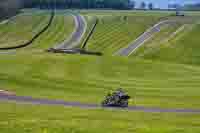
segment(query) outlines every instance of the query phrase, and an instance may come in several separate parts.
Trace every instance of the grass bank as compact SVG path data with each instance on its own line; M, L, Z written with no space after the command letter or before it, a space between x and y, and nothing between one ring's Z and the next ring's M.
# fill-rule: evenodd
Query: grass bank
M200 67L178 64L173 64L137 59L131 60L127 58L102 57L94 57L74 55L30 54L22 53L17 55L1 55L0 58L1 59L0 63L1 67L0 72L0 81L1 87L17 93L17 95L29 95L34 97L56 99L63 99L69 101L74 101L86 103L100 103L106 93L118 87L122 87L126 89L133 98L131 105L146 106L152 106L168 108L199 108L199 93Z

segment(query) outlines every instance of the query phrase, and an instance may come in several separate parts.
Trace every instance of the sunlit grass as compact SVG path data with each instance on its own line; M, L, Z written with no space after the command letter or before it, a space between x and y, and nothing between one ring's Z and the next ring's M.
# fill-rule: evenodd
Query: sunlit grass
M200 71L199 67L183 65L165 63L146 61L138 59L129 59L110 57L95 57L74 55L67 55L35 54L21 53L16 56L14 55L0 55L1 60L0 63L1 67L0 72L0 81L1 87L15 92L19 95L29 95L37 97L56 99L62 99L70 101L76 101L86 103L100 103L104 96L107 92L116 88L121 87L125 88L133 98L133 102L132 105L136 104L140 106L154 106L168 108L174 107L175 108L199 108L199 92L200 82L199 84L200 76Z
M49 21L50 15L49 13L40 13L35 12L31 13L23 13L15 17L10 19L7 23L0 25L0 47L6 47L17 46L22 44L26 42L31 39L34 35L41 31L41 29L45 27Z
M87 46L89 50L103 52L104 54L108 54L111 55L118 51L120 49L127 46L127 45L133 41L147 29L153 25L158 22L160 17L153 16L148 17L140 16L113 16L103 16L105 17L100 17L100 19L99 23L96 28L94 33L88 43Z
M167 42L163 43L153 50L151 52L147 53L142 58L154 60L166 61L170 62L179 63L194 64L199 65L200 63L199 59L200 55L199 53L200 47L199 43L200 41L199 35L200 33L200 25L198 24L194 25L186 25L184 30L176 35L175 38Z
M72 33L75 27L75 24L73 18L69 13L65 12L63 13L58 11L55 15L55 16L52 23L48 29L48 30L44 32L41 36L34 41L32 45L29 46L25 49L23 50L36 50L47 49L54 46L58 45L63 42L63 41L68 39Z
M56 106L52 107L48 106L33 105L13 104L0 103L1 110L0 111L0 128L1 132L6 133L50 133L54 132L59 133L109 133L113 132L118 133L133 133L131 132L140 133L175 133L179 132L184 133L200 133L200 125L199 121L200 117L198 114L187 114L165 113L152 113L134 112L111 110L102 110L104 109L91 110L75 108L68 108Z

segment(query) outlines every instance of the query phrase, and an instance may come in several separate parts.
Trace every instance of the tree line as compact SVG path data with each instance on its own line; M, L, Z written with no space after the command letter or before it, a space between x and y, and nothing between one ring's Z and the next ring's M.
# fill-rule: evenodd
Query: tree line
M0 14L5 14L5 12L10 13L14 12L21 7L26 8L67 8L83 8L85 9L90 8L94 8L121 9L134 9L136 4L135 3L134 1L130 0L0 0ZM148 9L153 9L153 5L154 4L150 3L148 5L144 2L142 2L140 8L141 9L145 9L150 8Z
M55 7L59 9L60 8L85 8L83 9L91 8L95 8L120 9L135 9L136 7L136 1L132 0L22 0L26 8L34 8L32 7L39 8L51 8ZM154 9L154 7L153 3L145 3L145 1L142 1L137 9L150 9L150 10Z
M183 9L185 10L189 10L198 11L200 10L200 3L195 3L197 4L188 4L184 5Z
M3 17L8 17L13 15L17 13L17 11L21 8L31 8L50 9L55 8L59 9L74 8L86 9L93 8L97 8L116 9L135 9L136 5L135 1L129 0L0 0L0 19ZM139 9L148 9L152 10L154 8L152 3L146 4L145 2L141 2Z
M47 9L58 8L56 9L77 8L102 8L121 9L128 9L129 7L130 0L0 0L0 19L7 17L9 17L15 14L19 11L20 8L34 8Z
M61 8L104 8L121 9L128 9L129 7L130 0L22 0L24 4L25 7L32 7L49 8L54 8L52 7Z

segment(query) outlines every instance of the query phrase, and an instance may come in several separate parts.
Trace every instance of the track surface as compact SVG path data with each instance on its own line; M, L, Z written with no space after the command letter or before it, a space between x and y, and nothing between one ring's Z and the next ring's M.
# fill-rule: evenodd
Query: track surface
M13 95L1 94L0 92L0 101L14 102L19 103L35 104L44 105L49 105L53 106L58 105L69 107L77 107L85 109L100 109L103 108L99 105L95 104L84 104L77 102L69 102L58 100L56 100L40 99L29 97L17 96ZM125 108L107 107L104 109L117 109L131 111L139 111L143 112L158 113L185 113L200 114L200 110L188 109L165 109L149 107L136 106L132 106L132 107Z
M148 40L156 33L160 32L161 27L167 24L172 24L176 23L176 21L170 20L164 20L166 21L162 21L158 23L149 29L145 32L139 37L135 40L126 48L124 48L120 50L116 53L114 54L117 55L124 56L128 56L132 53L143 44Z
M76 14L78 15L73 15L75 22L75 29L70 38L63 42L64 43L59 44L54 48L58 49L62 49L64 48L68 49L73 48L77 46L81 40L83 36L86 31L86 22L84 18L85 17L81 17L83 16Z

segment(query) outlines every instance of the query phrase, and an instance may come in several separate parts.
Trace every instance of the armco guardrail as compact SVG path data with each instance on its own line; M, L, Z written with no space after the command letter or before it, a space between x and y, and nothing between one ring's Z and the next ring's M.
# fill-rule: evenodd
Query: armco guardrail
M16 46L8 47L0 48L0 50L9 50L21 48L25 47L33 43L33 41L37 39L40 35L46 31L52 23L53 19L54 19L55 13L53 10L51 13L51 16L47 25L39 32L35 35L34 34L33 38L23 44L18 45Z

